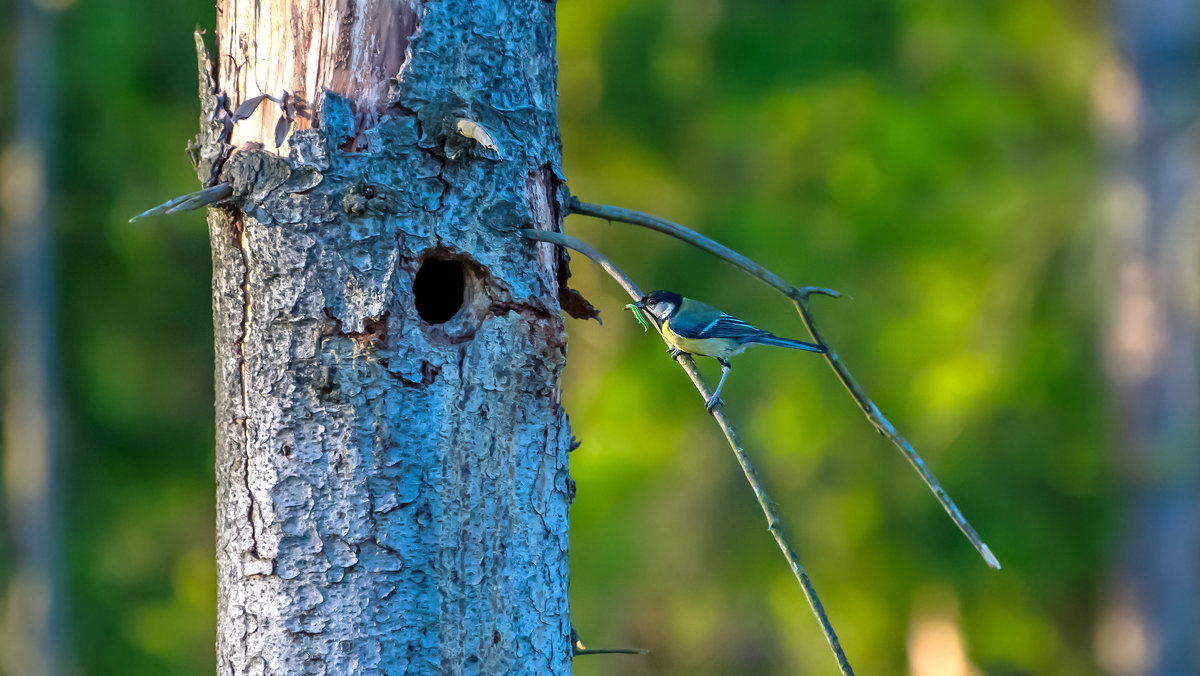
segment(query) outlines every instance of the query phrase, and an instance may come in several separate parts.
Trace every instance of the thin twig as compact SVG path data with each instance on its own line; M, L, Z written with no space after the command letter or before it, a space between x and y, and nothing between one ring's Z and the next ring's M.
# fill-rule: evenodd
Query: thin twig
M802 288L793 301L802 321L815 341L827 348L826 359L846 389L879 433L890 440L900 451L918 473L951 518L991 568L1000 569L1001 564L968 521L914 448L895 428L868 397L836 353L824 340L816 325L814 315L809 305L809 293Z
M646 227L677 238L724 259L778 291L792 300L804 324L815 342L828 348L825 359L867 418L879 433L892 441L917 472L946 512L984 559L990 567L1000 569L999 562L909 442L898 432L866 394L836 353L824 339L818 330L809 303L811 295L841 296L838 292L820 287L796 287L749 258L711 239L675 223L652 215L617 207L584 203L572 197L569 204L569 212Z
M222 183L171 199L164 203L143 212L131 218L130 223L150 216L169 214L196 209L229 199L233 194L233 189L230 185Z
M764 488L733 426L726 417L721 407L716 407L711 413L721 428L763 511L768 524L768 530L773 536L797 579L844 676L851 676L853 672L824 608L783 526L775 505ZM553 243L572 249L586 256L602 267L621 285L634 301L642 301L643 295L635 283L602 254L586 243L565 234L525 228L522 233L526 238ZM690 355L682 354L676 359L705 401L711 397L711 393L698 371Z
M727 261L787 296L792 297L800 290L769 270L747 257L703 235L665 219L641 212L612 206L583 203L572 195L568 207L571 213L637 225L658 231L680 239L709 252ZM841 297L835 290L810 287L816 292L835 297Z
M573 651L573 656L581 656L603 654L617 654L640 655L647 655L650 651L647 649L607 649L609 648L595 649L586 648Z
M615 654L646 655L650 653L649 649L631 648L608 648L592 649L587 647L580 638L574 626L572 624L570 635L570 640L573 656L580 656L602 654Z

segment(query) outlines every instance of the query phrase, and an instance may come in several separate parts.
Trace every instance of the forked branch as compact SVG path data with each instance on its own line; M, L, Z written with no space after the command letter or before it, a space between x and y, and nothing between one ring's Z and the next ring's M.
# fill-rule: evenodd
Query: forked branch
M980 554L990 567L1000 569L999 562L971 525L910 443L898 432L866 394L827 340L819 332L809 302L812 295L841 296L834 290L818 287L796 287L751 259L711 239L673 222L648 214L618 207L585 203L572 196L569 205L570 212L645 227L677 238L722 258L791 299L804 324L815 342L828 348L825 359L875 429L894 444L914 468L950 517Z
M776 507L760 481L736 431L725 415L722 406L712 410L712 415L721 428L763 511L768 524L768 530L773 536L797 579L844 676L851 676L853 671L841 647L835 632L811 582L783 526ZM635 302L642 300L643 294L634 282L602 254L582 241L564 234L526 228L522 233L526 238L552 243L572 249L586 256L599 265L620 284ZM676 359L706 402L712 394L699 373L690 355L682 354Z

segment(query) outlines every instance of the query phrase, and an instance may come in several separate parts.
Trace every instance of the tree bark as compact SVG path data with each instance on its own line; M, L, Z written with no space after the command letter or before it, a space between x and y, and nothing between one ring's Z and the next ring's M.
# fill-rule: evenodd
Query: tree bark
M209 211L214 270L217 442L218 671L227 674L568 673L571 665L567 595L567 510L575 489L566 469L571 434L560 401L559 375L565 364L565 336L558 298L563 261L548 245L533 246L519 235L522 226L560 231L564 197L556 109L554 3L548 2L357 0L219 0L218 9L219 80L214 81L201 54L202 131L192 149L202 181L232 186L233 203ZM240 122L259 94L271 95Z
M1196 160L1200 106L1195 93L1200 52L1200 16L1195 3L1170 0L1122 0L1114 4L1118 42L1126 67L1112 69L1097 98L1117 159L1108 201L1116 271L1107 336L1108 369L1119 408L1122 474L1127 491L1125 529L1112 598L1098 633L1100 659L1113 674L1134 676L1197 673L1200 668L1196 639L1200 626L1197 606L1200 596L1200 454L1200 354L1197 220L1200 216L1200 169Z

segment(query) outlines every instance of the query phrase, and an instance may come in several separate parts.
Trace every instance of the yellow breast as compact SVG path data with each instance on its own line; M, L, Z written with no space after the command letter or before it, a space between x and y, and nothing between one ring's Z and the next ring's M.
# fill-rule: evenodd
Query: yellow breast
M691 339L680 336L672 331L669 321L663 327L662 333L666 341L678 349L691 354L707 356L723 359L727 359L740 353L746 349L747 345L739 344L735 341L727 339Z

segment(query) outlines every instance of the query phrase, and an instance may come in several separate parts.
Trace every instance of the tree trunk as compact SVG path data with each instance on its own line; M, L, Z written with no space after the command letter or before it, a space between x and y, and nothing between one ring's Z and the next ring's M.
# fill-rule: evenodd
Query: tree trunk
M1197 163L1197 59L1200 54L1200 14L1195 3L1170 0L1122 0L1114 5L1118 38L1127 69L1113 69L1097 96L1118 160L1108 200L1116 271L1108 335L1108 370L1119 404L1122 450L1121 464L1127 489L1127 514L1115 590L1099 632L1098 656L1111 673L1131 676L1200 673L1200 654L1197 650L1200 551L1200 336L1196 330L1200 291L1197 282L1197 221L1200 217L1200 174Z
M229 674L568 673L571 665L567 595L567 512L574 488L566 467L570 436L558 382L565 360L565 336L558 299L563 262L551 248L521 239L520 227L561 230L560 144L556 116L555 5L551 2L356 0L219 0L218 9L219 82L213 82L201 56L202 131L193 149L202 180L232 185L232 206L212 208L209 219L214 271L218 498L219 672ZM272 96L239 122L261 93Z
M69 637L61 519L59 384L57 327L57 275L51 178L57 125L54 95L54 39L59 6L27 0L15 3L13 36L15 44L14 133L0 156L0 222L3 226L4 261L0 264L7 310L3 432L3 498L12 544L13 578L0 588L4 592L0 622L0 673L34 676L53 676L71 672L71 642Z

